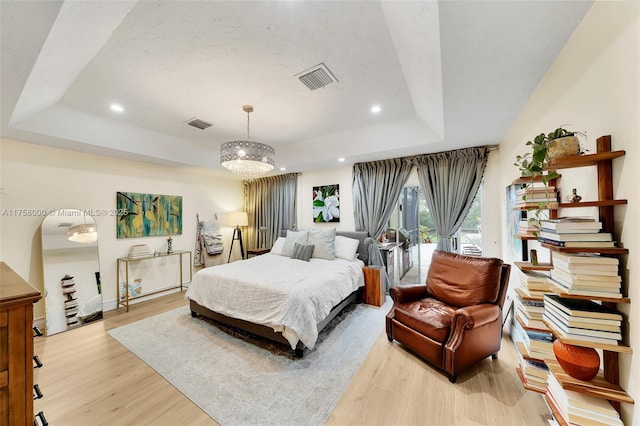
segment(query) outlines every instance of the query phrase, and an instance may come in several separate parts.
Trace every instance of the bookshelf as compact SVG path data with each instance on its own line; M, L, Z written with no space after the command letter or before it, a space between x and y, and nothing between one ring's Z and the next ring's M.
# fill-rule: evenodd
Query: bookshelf
M555 337L565 343L579 346L596 348L602 350L601 372L595 379L585 382L573 378L565 373L555 359L544 359L549 371L561 384L563 389L579 392L598 398L607 399L616 410L620 412L620 403L634 403L633 399L619 386L619 354L629 354L633 351L628 345L607 345L564 338L562 332L547 321L543 321L544 325ZM627 200L613 198L612 160L625 156L625 151L611 151L611 136L603 136L597 139L597 150L596 154L572 156L552 162L547 169L556 171L563 169L593 166L597 167L598 200L582 201L575 203L559 203L556 208L563 209L582 207L597 207L603 231L614 234L614 207L621 205L627 205ZM611 248L593 248L559 247L541 242L542 247L550 250L552 258L551 265L533 265L527 261L526 252L523 248L523 261L514 263L521 271L550 271L553 267L553 252L572 253L598 253L603 255L614 256L629 253L628 249L619 246ZM630 303L630 299L626 297L619 298L580 296L567 293L553 285L550 292L565 298L599 301L604 307L615 310L618 303ZM548 404L559 424L566 424L559 415L557 407L545 396ZM550 212L550 217L558 217L556 211ZM516 345L517 349L523 354L520 345ZM519 376L523 379L522 372L518 371ZM521 178L513 182L522 182ZM524 387L529 388L523 380Z

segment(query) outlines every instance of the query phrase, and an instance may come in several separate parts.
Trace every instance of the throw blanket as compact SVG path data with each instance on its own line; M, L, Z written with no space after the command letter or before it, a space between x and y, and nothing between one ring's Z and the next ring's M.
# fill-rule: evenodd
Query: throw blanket
M213 221L199 221L197 230L194 263L195 266L205 266L205 254L211 256L221 254L224 249L222 239L222 235L219 230L218 223Z
M195 275L186 293L186 297L209 309L227 316L244 320L254 323L268 326L283 334L294 349L299 340L310 349L314 347L318 334L317 324L327 317L331 309L364 283L362 268L364 263L337 259L331 261L313 258L308 262L270 253L245 260L199 270Z

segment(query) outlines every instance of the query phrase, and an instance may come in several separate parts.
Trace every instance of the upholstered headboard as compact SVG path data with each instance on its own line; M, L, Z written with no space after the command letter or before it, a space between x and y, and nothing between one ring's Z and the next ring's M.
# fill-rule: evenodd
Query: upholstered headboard
M358 249L358 256L365 264L368 264L368 248L364 241L369 235L367 231L336 231L336 235L342 236L359 240L360 243ZM280 230L280 237L286 237L287 230Z

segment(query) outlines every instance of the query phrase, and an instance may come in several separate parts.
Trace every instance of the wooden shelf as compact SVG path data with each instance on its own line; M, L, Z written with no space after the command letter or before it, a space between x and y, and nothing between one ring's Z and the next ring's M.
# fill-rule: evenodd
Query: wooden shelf
M609 151L586 155L580 155L568 157L556 160L549 164L546 170L553 170L564 169L596 165L600 162L609 161L615 158L621 157L625 155L625 151L621 150L622 151Z
M540 208L540 203L527 203L513 207L513 210L519 211L528 210L535 210L539 209L544 210L557 210L559 205L557 202L555 202L545 206L541 207Z
M622 200L612 200L590 201L582 201L575 203L559 203L557 208L568 208L589 207L601 207L619 205L625 205L629 202L625 199Z
M517 349L520 353L524 359L537 362L546 363L544 359L541 359L530 356L529 352L526 347L526 345L522 342L520 341L515 343Z
M529 262L515 261L514 264L518 268L523 271L549 271L553 269L553 265L549 263L540 263L537 265L533 265Z
M529 176L522 176L512 181L512 185L523 184L528 184L532 182L542 182L542 176L537 176L533 177ZM549 179L550 182L555 180L556 179L561 177L561 175L557 175L555 178Z
M520 367L516 367L516 370L524 388L527 390L533 391L538 393L545 394L546 392L546 388L540 388L540 387L529 384Z
M543 297L537 297L531 296L526 294L522 288L517 288L514 290L520 297L520 298L524 300L539 301L544 301Z
M524 330L543 332L550 333L552 332L548 327L543 321L535 320L531 320L532 325L527 326L523 323L521 319L516 316L518 315L514 315L514 316L520 325Z
M626 297L617 298L592 296L579 295L568 293L561 288L554 284L550 283L552 292L560 297L566 298L586 300L595 300L604 302L619 303L630 303L630 299Z
M624 254L628 253L628 249L624 248L596 248L574 247L561 247L546 243L541 243L542 247L546 248L552 251L560 252L565 253L590 253L613 254Z
M607 400L634 404L634 401L619 385L613 384L605 380L601 370L595 378L589 381L583 381L572 377L565 373L563 369L555 359L547 359L545 362L550 371L555 377L565 390L570 390Z
M553 416L557 422L560 426L570 426L570 424L566 422L555 402L551 398L548 393L547 391L544 396L545 400L553 415Z
M514 234L514 238L522 240L537 240L537 236L531 235Z
M558 339L564 343L577 346L585 347L589 347L613 352L624 353L633 353L630 347L622 344L618 345L611 345L598 343L589 341L577 340L569 338L566 338L564 333L558 329L551 323L543 319L544 323L554 335Z

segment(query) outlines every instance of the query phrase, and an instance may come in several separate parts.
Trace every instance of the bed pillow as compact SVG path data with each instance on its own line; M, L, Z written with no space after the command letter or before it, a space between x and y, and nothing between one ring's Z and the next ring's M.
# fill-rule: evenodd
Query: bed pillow
M308 236L308 244L315 245L312 255L313 258L318 258L328 260L335 260L335 247L336 229L332 228L327 230L310 230Z
M335 236L335 257L342 258L351 261L356 260L357 252L360 242L359 240L342 236Z
M295 243L299 243L306 246L308 235L308 231L294 231L288 230L286 239L282 249L282 255L285 256L290 257L293 255L293 251Z
M282 237L279 237L275 242L272 247L270 253L278 255L282 255L282 251L285 243L286 238Z
M292 259L296 259L303 260L309 262L310 259L314 250L314 245L304 245L299 243L295 243L294 246L293 253L291 257Z

